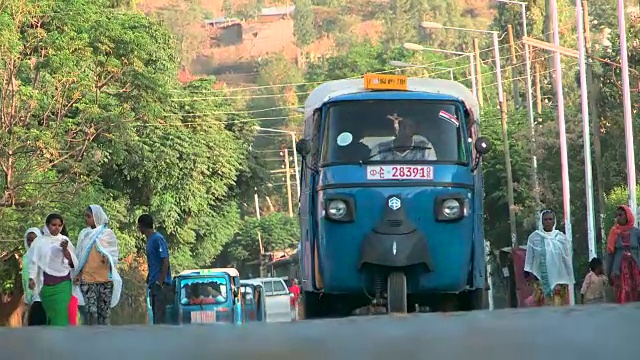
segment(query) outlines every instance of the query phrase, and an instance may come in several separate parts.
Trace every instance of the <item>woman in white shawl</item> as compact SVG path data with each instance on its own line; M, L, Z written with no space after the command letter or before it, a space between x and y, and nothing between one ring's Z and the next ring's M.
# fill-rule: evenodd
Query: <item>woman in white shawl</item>
M530 306L560 306L569 304L569 291L572 291L575 282L572 264L572 252L565 234L556 229L556 216L551 210L543 210L540 215L538 230L534 231L528 238L525 264L525 278L534 284L534 292Z
M36 238L26 254L29 259L29 276L28 287L32 292L33 296L39 296L46 314L49 325L58 326L69 326L69 307L72 289L71 272L78 262L74 252L74 248L67 237L61 234L64 223L62 217L58 214L51 214L47 216L44 234Z
M75 268L76 279L80 288L79 303L83 307L84 325L109 325L110 310L119 302L122 286L122 281L116 269L119 254L116 236L112 230L107 227L108 217L100 205L90 205L87 210L85 216L85 222L88 227L81 231L78 241L76 253L80 264Z
M39 296L33 294L28 285L29 281L29 272L30 260L27 252L25 252L22 261L22 278L24 293L24 301L29 306L25 323L29 326L35 326L46 325L47 322L46 315ZM38 227L33 227L26 230L24 237L25 241L25 249L28 251L34 241L38 237L43 235Z

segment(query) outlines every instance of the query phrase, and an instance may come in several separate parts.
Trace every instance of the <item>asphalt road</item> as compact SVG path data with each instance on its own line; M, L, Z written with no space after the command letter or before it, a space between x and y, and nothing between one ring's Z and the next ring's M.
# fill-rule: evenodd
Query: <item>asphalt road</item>
M603 305L559 308L515 309L442 314L423 314L407 316L379 316L264 324L250 324L240 327L230 325L198 326L115 327L35 328L0 329L0 359L113 360L137 360L248 359L261 360L308 359L389 360L431 359L525 360L532 359L543 360L566 359L587 360L614 360L639 359L640 348L640 305Z

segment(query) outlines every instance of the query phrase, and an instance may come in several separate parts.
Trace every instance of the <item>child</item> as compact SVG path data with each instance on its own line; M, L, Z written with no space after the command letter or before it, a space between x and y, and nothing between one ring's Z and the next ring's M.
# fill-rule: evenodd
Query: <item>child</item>
M608 281L603 271L603 264L602 260L596 257L590 261L590 271L585 278L581 291L581 304L591 304L606 303L605 290L608 285Z

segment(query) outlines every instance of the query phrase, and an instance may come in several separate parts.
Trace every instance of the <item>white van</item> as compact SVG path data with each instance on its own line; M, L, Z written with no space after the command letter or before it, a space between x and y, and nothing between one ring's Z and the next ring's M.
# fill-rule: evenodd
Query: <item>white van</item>
M258 283L263 286L265 294L266 322L289 322L292 320L291 301L291 296L287 286L283 279L275 277L273 278L255 278L243 281L250 283Z

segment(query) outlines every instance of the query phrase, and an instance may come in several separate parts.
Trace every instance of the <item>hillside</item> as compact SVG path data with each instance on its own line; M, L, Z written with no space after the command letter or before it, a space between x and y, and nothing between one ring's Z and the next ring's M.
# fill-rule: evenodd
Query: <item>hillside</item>
M295 62L301 53L295 43L294 30L294 23L291 17L292 8L286 8L292 4L267 2L260 6L254 4L253 15L245 19L241 18L235 21L223 20L225 16L224 6L234 9L250 9L247 2L232 0L227 4L222 0L142 0L137 4L140 10L151 16L158 16L164 19L177 35L182 44L184 70L181 79L188 80L194 75L214 75L229 85L254 84L257 75L255 71L256 63L272 54L278 53ZM336 35L354 38L378 40L383 28L373 9L385 5L385 0L358 0L343 6L340 10L326 6L314 6L314 26L320 29L332 27L332 31L323 32L305 50L307 56L314 57L331 54L335 47ZM490 7L491 0L460 0L459 6L463 9L463 17L473 18L476 25L482 27L490 23L493 12Z

